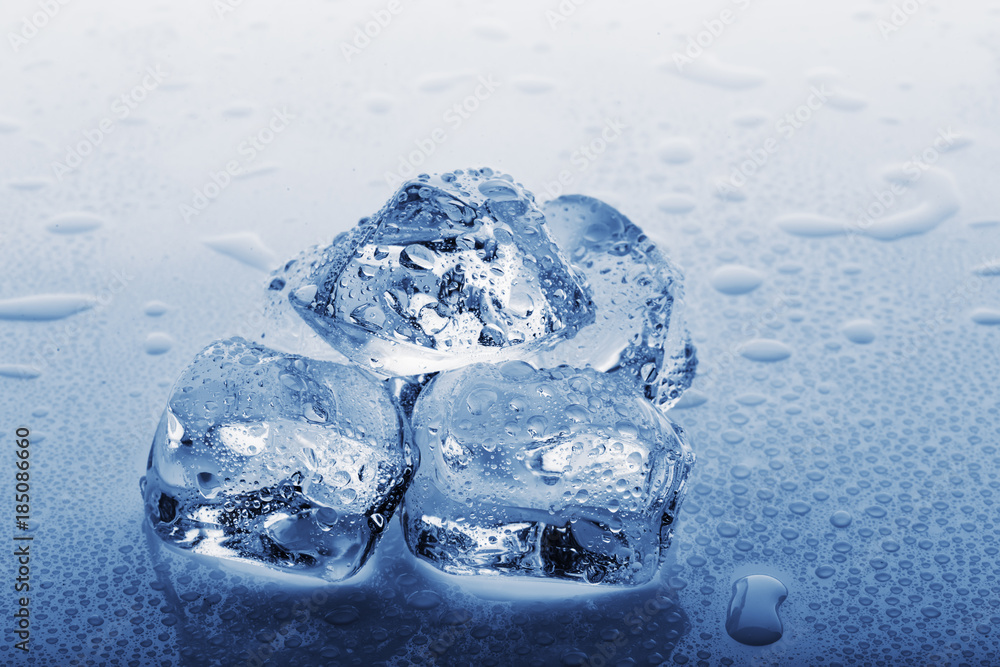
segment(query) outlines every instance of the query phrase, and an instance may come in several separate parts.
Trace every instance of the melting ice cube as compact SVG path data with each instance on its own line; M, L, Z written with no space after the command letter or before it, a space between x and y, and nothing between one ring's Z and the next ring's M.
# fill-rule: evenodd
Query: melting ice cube
M641 584L652 578L670 538L674 516L694 458L677 428L628 381L618 376L564 366L551 370L538 370L521 360L499 364L479 364L437 375L419 396L413 412L414 436L421 453L421 465L404 502L403 524L407 542L414 554L448 573L542 577L606 584Z
M542 366L565 364L578 367L590 366L598 370L620 374L642 388L648 398L663 409L671 407L692 382L697 364L696 355L683 319L682 276L678 270L640 229L614 208L598 200L580 195L568 195L546 203L543 209L550 231L572 265L589 280L596 309L596 322L551 350L542 350L532 361Z
M455 368L478 361L510 359L556 343L595 320L592 299L581 278L568 266L548 232L532 196L506 176L485 168L431 176L423 175L403 185L379 213L338 238L324 251L291 262L273 276L298 312L327 341L358 364L386 376L406 376Z
M262 565L337 582L357 572L365 563L404 492L413 469L407 427L383 386L351 367L279 353L238 338L214 343L201 352L177 381L154 438L142 487L148 521L157 535L168 544L197 553Z

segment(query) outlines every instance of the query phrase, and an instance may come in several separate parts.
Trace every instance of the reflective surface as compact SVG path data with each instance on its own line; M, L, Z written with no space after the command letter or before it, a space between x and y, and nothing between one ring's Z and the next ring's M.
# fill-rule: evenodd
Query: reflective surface
M36 27L40 4L18 0L3 7L7 54L0 62L0 192L4 206L0 254L0 410L6 442L24 425L33 437L34 664L169 661L172 665L244 661L423 664L566 664L685 662L689 664L996 664L998 660L997 406L1000 216L997 194L998 10L996 3L733 3L675 6L449 4L445 9L332 2L279 10L257 3L67 3ZM544 599L480 597L410 559L393 521L368 569L309 605L312 592L165 552L142 532L143 510L136 484L174 381L193 356L215 339L260 334L269 271L308 246L325 244L380 207L406 177L488 164L513 174L543 201L574 192L598 197L635 222L685 273L686 318L699 356L699 377L672 412L699 458L666 562L648 589L597 598L546 591ZM757 574L773 575L787 587L780 641L756 648L732 640L725 627L734 580ZM0 656L6 662L14 651L8 623Z

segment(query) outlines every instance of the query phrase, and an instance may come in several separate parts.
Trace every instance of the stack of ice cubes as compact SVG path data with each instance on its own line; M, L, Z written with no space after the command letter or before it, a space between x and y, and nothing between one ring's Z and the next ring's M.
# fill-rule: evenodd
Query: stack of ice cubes
M406 543L415 556L451 574L548 578L607 585L638 585L652 579L667 547L694 455L666 413L693 380L697 361L683 319L680 273L641 230L609 205L585 196L564 196L538 207L532 195L506 175L484 168L421 176L403 185L383 209L325 247L310 249L274 273L269 281L271 324L254 343L237 337L204 349L177 382L154 439L142 488L150 527L173 547L335 581L350 577L363 567L399 504ZM290 334L296 314L316 333ZM326 343L337 353L316 353Z

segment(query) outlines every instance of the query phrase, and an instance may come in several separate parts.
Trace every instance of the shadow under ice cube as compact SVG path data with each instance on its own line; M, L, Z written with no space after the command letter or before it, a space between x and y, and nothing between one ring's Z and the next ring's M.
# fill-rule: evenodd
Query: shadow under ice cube
M328 342L359 365L385 376L407 376L456 368L474 362L510 359L555 343L594 321L593 303L585 284L560 254L531 195L508 177L486 168L431 176L423 175L404 184L379 213L336 239L330 247L307 252L275 273L272 283L285 293L299 314Z
M355 368L277 352L237 338L216 342L201 352L177 381L154 438L142 487L148 520L155 534L169 545L201 554L267 566L279 570L339 582L363 567L404 492L414 467L405 422L383 387Z
M510 361L499 365L479 364L437 375L418 397L413 414L414 435L422 462L404 501L403 526L409 548L418 557L449 573L553 578L598 584L643 584L651 579L670 540L673 522L693 457L679 430L628 381L614 375L564 366L551 370L537 370L523 361Z

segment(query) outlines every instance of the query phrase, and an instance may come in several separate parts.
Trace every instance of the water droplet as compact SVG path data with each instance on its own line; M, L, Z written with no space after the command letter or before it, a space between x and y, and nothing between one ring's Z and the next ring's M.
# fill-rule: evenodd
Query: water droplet
M422 590L409 594L406 599L408 604L414 608L424 610L433 608L441 604L442 598L435 592L428 590Z
M866 319L857 319L845 323L841 328L841 332L852 342L858 344L866 344L870 343L874 340L876 332L874 323L870 320Z
M921 613L924 617L931 619L939 617L941 613L936 607L931 606L927 606L920 609Z
M0 300L0 320L43 321L48 321L62 319L94 307L99 301L93 296L78 294L44 294L32 296Z
M843 510L835 511L830 519L831 524L839 528L844 528L850 526L853 520L850 513Z
M495 392L487 388L480 388L472 391L467 398L467 405L471 414L476 415L481 415L487 413L495 403L498 397Z
M1000 325L1000 309L994 308L981 307L972 311L971 316L973 322L982 325L990 325L988 326Z
M427 93L434 93L446 91L451 88L457 83L469 77L469 73L463 72L452 73L446 72L436 72L422 75L415 80L417 90Z
M740 346L739 351L742 356L753 361L768 363L773 362L781 361L791 356L792 351L790 347L779 341L771 339L753 339Z
M694 147L690 140L683 138L671 138L663 142L657 150L658 157L665 163L670 164L681 164L686 163L692 160L694 156Z
M291 296L298 301L305 304L311 304L317 293L317 286L314 284L309 284L296 289Z
M727 633L735 640L745 645L760 646L771 644L782 638L783 628L778 609L787 597L788 591L784 584L777 579L767 575L751 575L739 579L733 583L732 595L727 614L726 625Z
M347 605L335 608L323 617L325 621L333 625L348 625L357 621L360 617L360 612L353 606Z
M144 348L147 354L152 355L162 355L169 351L173 345L174 341L172 337L163 332L152 332L147 336L144 344Z
M147 316L154 317L158 317L163 315L169 310L169 306L163 302L154 300L146 303L144 307L144 312Z
M566 408L566 415L572 420L578 423L588 422L591 416L590 410L579 404L572 404Z
M765 81L765 74L760 70L745 66L726 63L711 54L703 53L700 58L689 63L685 63L684 68L678 68L672 59L664 63L664 68L682 77L696 82L732 90L738 90L756 87Z
M739 528L735 524L728 522L718 524L717 531L721 537L728 538L736 537L739 533Z
M299 375L289 372L284 372L279 375L279 379L284 386L296 392L302 392L307 390L307 384Z
M709 399L707 395L696 390L691 389L684 393L674 406L671 408L674 410L688 409L697 407L706 403Z
M33 379L41 376L41 370L28 365L18 364L0 364L0 377L5 377L15 379Z
M733 264L727 264L715 270L710 279L712 286L721 293L734 296L748 293L759 287L763 280L763 276L760 272L745 266Z
M801 501L797 501L789 504L789 510L793 513L801 516L806 514L811 511L811 507L807 504Z
M47 221L46 228L51 233L67 235L80 234L93 231L99 228L105 223L104 219L94 214L85 212L70 212L54 216Z
M425 246L418 244L412 244L405 247L400 254L400 264L408 268L422 270L433 270L437 259L436 253Z
M880 217L866 214L858 219L842 219L805 212L796 212L778 217L775 222L779 228L792 235L813 238L840 235L863 235L883 241L892 241L909 236L923 234L933 229L955 213L960 208L960 199L954 177L950 173L938 168L932 167L913 175L907 165L887 169L883 173L883 179L891 184L893 191L901 187L912 187L918 191L923 201L913 207Z
M525 379L533 375L536 369L529 363L518 360L503 363L500 367L500 371L507 379L516 381Z

